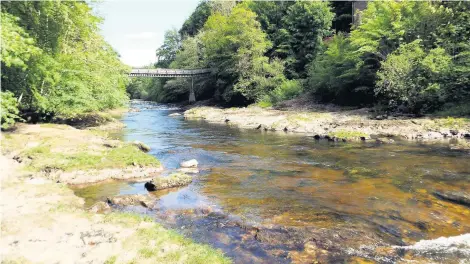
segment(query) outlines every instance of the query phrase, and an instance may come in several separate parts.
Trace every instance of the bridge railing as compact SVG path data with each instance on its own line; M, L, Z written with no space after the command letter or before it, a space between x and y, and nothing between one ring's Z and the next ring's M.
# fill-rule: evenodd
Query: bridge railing
M153 75L151 74L160 75L192 75L205 74L209 73L213 70L211 69L166 69L159 68L155 69L132 69L130 74L133 75L147 75L145 74Z

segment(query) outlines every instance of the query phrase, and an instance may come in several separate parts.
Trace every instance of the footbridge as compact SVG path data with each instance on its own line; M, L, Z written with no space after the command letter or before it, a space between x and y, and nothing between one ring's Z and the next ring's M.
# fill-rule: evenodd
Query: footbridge
M196 77L210 74L212 71L212 69L166 69L159 68L155 69L132 69L130 73L129 72L129 77L136 77L159 78L175 78L173 77L180 78L191 78L191 84L189 98L189 102L192 103L196 101L194 89L194 85L193 78Z

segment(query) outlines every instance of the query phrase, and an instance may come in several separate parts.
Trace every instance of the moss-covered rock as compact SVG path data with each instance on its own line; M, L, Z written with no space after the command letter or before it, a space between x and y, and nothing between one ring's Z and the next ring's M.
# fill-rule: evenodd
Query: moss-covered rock
M172 173L172 174L166 177L157 177L150 181L145 183L145 188L149 191L153 191L170 188L178 187L187 185L191 183L192 181L192 177L186 174L182 173Z

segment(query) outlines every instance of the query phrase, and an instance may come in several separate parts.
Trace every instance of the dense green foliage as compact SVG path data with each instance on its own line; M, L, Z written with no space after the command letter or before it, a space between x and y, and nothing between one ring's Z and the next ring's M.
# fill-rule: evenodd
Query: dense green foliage
M98 26L101 19L93 15L90 6L84 2L51 1L31 2L12 2L2 1L1 5L2 27L1 31L2 41L1 57L2 69L1 75L2 89L11 92L16 99L22 112L32 114L39 118L58 116L68 118L82 113L116 107L122 105L127 98L125 87L128 80L126 74L128 70L118 59L118 55L104 40L99 34Z
M384 110L419 114L443 110L450 108L468 115L467 107L460 107L470 100L470 2L410 1L372 1L367 3L367 8L356 15L360 24L352 25L352 2L284 1L206 1L200 3L184 24L177 35L175 30L165 36L165 44L158 50L157 55L168 50L156 66L167 65L172 68L213 68L212 76L195 78L194 85L198 99L212 98L232 105L256 102L266 106L304 94L303 96L313 95L313 100L353 106L367 106L378 105ZM158 90L160 101L175 101L186 100L191 83L190 79L164 80L152 90Z
M331 24L334 16L327 2L287 2L247 1L243 2L227 1L202 1L185 22L177 35L175 29L166 33L164 44L157 50L158 62L155 67L166 67L183 69L200 68L212 68L215 72L210 76L194 78L194 87L198 98L213 98L229 104L245 104L257 101L267 101L269 104L292 98L301 93L303 89L301 78L307 77L306 65L315 59L322 46L322 39L332 33ZM151 82L141 81L137 82L150 85L137 90L159 90L159 100L164 102L184 100L188 95L191 79L162 80L163 87L150 87ZM130 85L128 90L134 98L135 86Z
M448 2L380 1L368 2L368 7L361 15L361 24L354 28L348 38L339 33L327 44L325 52L310 64L308 86L320 100L352 105L364 105L376 103L386 106L390 110L397 110L414 113L423 113L438 110L450 106L449 102L456 104L464 104L470 100L470 73L469 41L470 37L470 2Z
M1 107L0 111L1 123L1 129L7 129L11 127L16 121L20 120L19 114L18 103L16 99L14 97L13 93L12 93L8 91L6 92L1 92Z

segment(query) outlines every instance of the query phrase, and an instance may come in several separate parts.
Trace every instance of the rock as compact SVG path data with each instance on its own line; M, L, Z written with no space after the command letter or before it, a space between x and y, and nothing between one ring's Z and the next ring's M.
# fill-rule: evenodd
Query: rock
M182 173L195 174L199 173L199 169L197 168L181 168L177 170Z
M423 135L423 138L428 139L439 139L443 138L443 135L441 133L432 131L431 132L427 132L429 133Z
M111 212L111 208L108 203L101 201L99 201L89 208L88 211L94 213L107 213Z
M170 117L181 116L181 114L179 113L173 113L168 116Z
M374 118L377 120L382 120L387 119L388 116L386 115L379 115Z
M139 141L133 141L132 144L137 147L144 152L148 152L152 149L149 146Z
M389 143L393 143L396 142L392 139L387 138L383 137L379 138L377 138L376 141L378 143L385 144Z
M196 159L192 159L190 160L184 161L180 163L180 167L187 168L196 168L198 165L198 163Z
M455 129L452 129L448 131L454 136L458 135L459 133L459 131Z
M433 194L437 197L441 199L445 200L459 204L465 205L470 207L470 194L468 193L463 192L459 191L435 191Z
M190 184L192 181L192 177L183 173L172 173L172 174L166 177L158 177L150 181L145 183L145 188L149 191L154 191L164 189L184 186Z
M155 201L155 200L152 196L148 195L119 195L121 196L116 196L109 198L107 198L108 203L115 205L124 206L132 205L137 206L142 206L148 208L153 208Z
M121 145L119 141L117 140L111 140L113 141L108 141L103 144L105 147L112 148L117 148L121 147Z

